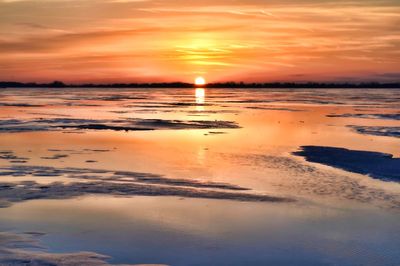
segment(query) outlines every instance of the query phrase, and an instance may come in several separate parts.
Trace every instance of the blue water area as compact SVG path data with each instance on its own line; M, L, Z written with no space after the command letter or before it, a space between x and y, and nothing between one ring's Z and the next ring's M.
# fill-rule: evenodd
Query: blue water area
M338 168L348 171L371 176L371 177L388 181L400 181L400 158L395 158L390 154L377 152L354 150L334 147L312 146L302 146L301 150L293 153L295 155L303 156L307 161L312 162L319 163Z
M397 249L400 244L400 235L398 229L399 214L377 209L366 209L334 208L323 206L306 206L289 203L243 203L197 199L182 199L171 197L137 197L129 199L114 199L110 197L94 197L60 201L52 200L26 202L1 210L2 219L0 229L9 231L16 227L20 231L47 232L40 240L48 248L47 252L64 253L69 252L90 251L111 256L110 263L186 265L400 265L400 256Z

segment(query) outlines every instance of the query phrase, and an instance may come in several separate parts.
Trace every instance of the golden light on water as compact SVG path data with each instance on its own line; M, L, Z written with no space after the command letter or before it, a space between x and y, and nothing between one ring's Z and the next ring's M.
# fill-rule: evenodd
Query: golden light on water
M196 109L198 111L204 111L205 97L206 96L205 89L203 88L196 88L195 92L196 106L197 104Z
M200 86L204 85L206 84L206 80L202 77L197 77L195 80L195 85Z
M201 88L196 88L195 93L196 100L196 104L204 104L205 102L205 89Z

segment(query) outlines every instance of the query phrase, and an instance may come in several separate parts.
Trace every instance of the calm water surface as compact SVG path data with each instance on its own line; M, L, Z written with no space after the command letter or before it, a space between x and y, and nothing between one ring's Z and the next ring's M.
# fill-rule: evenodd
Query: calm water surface
M400 157L400 90L367 90L195 89L2 89L0 95L0 207L0 232L16 234L33 233L41 248L16 247L30 252L61 253L75 253L89 251L109 256L108 264L218 265L400 265L400 232L397 227L400 216L400 186L397 180L380 178L307 161L302 157L292 154L305 146L333 147L392 154L394 158ZM281 202L251 201L244 197L216 198L200 194L209 191L271 196L285 200ZM197 187L201 184L222 184L249 189L238 191L224 188ZM15 183L25 196L7 194L5 187ZM140 188L128 193L115 184L128 187L140 183ZM97 186L84 192L77 183ZM161 192L143 195L144 191L155 187ZM63 184L62 193L53 189L54 184ZM137 172L144 173L145 178L137 180ZM119 171L129 172L116 180ZM179 180L170 184L164 180Z

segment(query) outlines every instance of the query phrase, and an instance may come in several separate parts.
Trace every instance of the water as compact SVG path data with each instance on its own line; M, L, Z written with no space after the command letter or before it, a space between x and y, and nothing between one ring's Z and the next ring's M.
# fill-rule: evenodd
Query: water
M399 123L399 90L372 90L196 89L83 89L4 89L0 95L0 148L1 184L14 184L13 193L0 189L0 232L26 238L18 247L14 247L11 257L20 258L22 248L33 258L37 257L37 248L30 248L31 242L41 245L40 251L47 254L46 261L55 261L53 254L89 251L109 256L98 260L114 264L218 265L398 265L400 261L397 249L400 243L400 235L397 230L400 202L400 184L394 179L382 179L321 164L308 162L303 157L292 154L306 145L325 146L392 154L397 159L400 154L400 142L396 134ZM255 202L245 195L267 195L275 198ZM216 184L250 189L234 190ZM0 244L9 244L0 233ZM62 188L53 182L63 182ZM218 196L208 191L222 192ZM360 131L355 126L369 130Z

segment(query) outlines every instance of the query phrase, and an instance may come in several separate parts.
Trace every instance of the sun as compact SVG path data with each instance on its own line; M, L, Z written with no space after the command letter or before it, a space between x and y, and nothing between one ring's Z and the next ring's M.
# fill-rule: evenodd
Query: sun
M202 77L197 77L195 80L195 85L200 86L204 85L206 84L206 80Z

